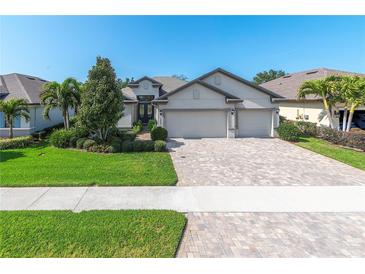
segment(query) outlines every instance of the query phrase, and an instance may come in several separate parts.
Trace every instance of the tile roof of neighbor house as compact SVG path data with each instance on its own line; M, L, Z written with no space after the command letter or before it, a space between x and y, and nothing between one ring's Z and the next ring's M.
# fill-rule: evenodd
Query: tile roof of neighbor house
M283 100L297 100L297 92L302 83L306 81L324 78L329 76L340 75L356 75L361 77L365 77L365 74L356 73L337 70L325 68L318 68L295 73L288 74L274 80L259 85L274 92L286 98ZM312 96L306 96L308 97L305 99L318 100L318 97Z
M187 82L183 80L168 76L158 76L156 77L150 78L144 77L134 82L134 83L138 83L142 79L150 79L156 81L153 83L160 83L162 86L163 93L159 95L162 95L178 88L181 86L186 84ZM135 100L137 99L131 87L127 87L122 89L122 92L126 100Z
M12 74L0 75L0 97L2 100L17 99L24 99L27 103L32 104L40 104L40 94L42 91L42 87L47 81L38 77L16 73L10 73Z

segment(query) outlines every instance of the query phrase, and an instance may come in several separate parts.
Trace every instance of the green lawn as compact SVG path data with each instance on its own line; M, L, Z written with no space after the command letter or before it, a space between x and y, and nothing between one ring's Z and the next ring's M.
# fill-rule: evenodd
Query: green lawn
M174 257L186 222L184 215L173 211L153 210L129 210L125 211L86 211L79 213L74 213L70 211L0 211L0 257L75 257L79 258L96 257Z
M320 154L334 159L354 167L361 169L365 171L365 152L360 152L334 145L326 141L311 137L306 138L301 138L300 142L297 143L298 146L305 148Z
M0 152L0 173L1 175L0 186L61 186L114 185L128 186L147 185L175 185L177 178L170 155L166 152L150 152L103 154L66 149L60 149L43 144L21 149L4 150Z

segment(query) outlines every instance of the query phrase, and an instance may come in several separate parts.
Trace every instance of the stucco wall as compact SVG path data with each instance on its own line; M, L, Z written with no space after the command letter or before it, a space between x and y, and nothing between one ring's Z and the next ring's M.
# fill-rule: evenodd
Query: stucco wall
M63 119L62 112L60 109L56 108L51 110L49 115L50 119L45 119L43 116L44 106L32 106L29 108L31 117L28 127L32 128L32 131L36 131L41 130L44 128L52 126L61 123L63 123ZM69 113L71 118L74 114L74 110L70 108ZM22 124L26 122L22 120Z
M269 95L262 92L243 83L225 75L218 72L202 80L223 90L244 100L244 102L240 105L244 108L269 108L273 107Z
M131 128L135 119L135 108L136 104L124 104L124 106L123 117L118 121L117 126L119 128Z
M326 113L321 102L279 102L280 115L285 117L290 120L296 121L299 120L306 121L314 123L317 123L317 125L329 126L329 121L327 117ZM335 119L335 126L339 125L338 124L338 119ZM300 119L296 119L299 115ZM308 119L304 119L306 115Z
M148 80L144 80L140 82L138 88L133 88L133 92L137 95L135 96L146 95L152 95L156 96L153 98L158 98L159 96L159 88L157 87L153 87L151 82Z
M199 84L194 84L168 97L168 104L163 104L159 105L159 109L199 109L203 108L210 109L224 109L231 108L232 105L225 103L225 96L209 89Z

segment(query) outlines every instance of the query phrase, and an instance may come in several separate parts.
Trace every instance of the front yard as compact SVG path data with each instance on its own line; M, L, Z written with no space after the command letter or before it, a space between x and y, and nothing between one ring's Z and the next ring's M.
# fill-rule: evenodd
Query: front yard
M301 147L305 148L320 154L339 161L349 165L360 169L365 171L365 152L360 152L334 145L326 141L317 138L311 137L301 137L299 142L295 144Z
M88 186L92 185L109 186L139 186L148 185L152 186L175 185L177 178L170 155L166 152L137 152L108 154L94 153L68 149L61 149L49 146L45 143L22 149L12 149L0 151L0 173L1 175L0 186L20 186L24 187L29 186Z
M174 257L185 226L186 220L183 214L171 211L147 210L129 210L125 211L87 211L79 213L74 213L70 211L0 211L1 222L0 227L0 257L71 257L82 258L141 257Z

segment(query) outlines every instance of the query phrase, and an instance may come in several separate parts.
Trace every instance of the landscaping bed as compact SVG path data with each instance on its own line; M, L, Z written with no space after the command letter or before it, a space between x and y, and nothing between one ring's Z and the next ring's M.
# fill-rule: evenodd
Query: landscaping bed
M365 171L365 152L356 151L351 149L344 148L337 145L332 144L324 140L312 137L301 137L299 142L295 143L300 147L305 148L320 154L326 156L344 163L357 168L361 169Z
M92 185L109 186L152 186L175 185L177 178L173 164L170 155L166 152L139 152L117 153L108 154L87 152L74 149L65 149L52 147L45 142L36 144L26 148L12 149L4 150L0 151L0 173L1 175L0 186L20 186L24 187L31 186L88 186Z
M0 257L14 258L19 257L41 257L92 258L155 257L174 257L185 226L186 220L183 214L171 211L155 210L128 210L124 211L87 211L79 213L74 213L70 211L0 211L1 222L0 227Z

